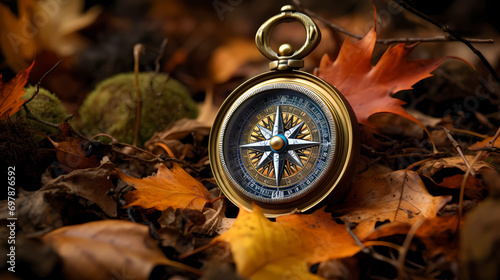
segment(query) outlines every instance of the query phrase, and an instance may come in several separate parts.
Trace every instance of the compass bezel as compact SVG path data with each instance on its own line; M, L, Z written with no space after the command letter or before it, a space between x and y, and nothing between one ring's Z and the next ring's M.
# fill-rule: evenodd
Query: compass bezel
M248 210L252 210L252 203L259 205L266 216L273 217L281 215L306 211L318 205L323 201L333 202L341 198L348 187L353 173L359 152L359 131L357 121L351 107L337 89L317 77L302 71L290 70L291 71L267 72L254 77L242 84L232 92L220 107L210 133L209 144L209 158L214 176L221 190L231 202ZM258 201L242 192L225 169L221 155L221 145L220 140L229 116L231 118L235 103L241 103L240 97L261 87L269 86L275 84L287 84L299 86L313 92L324 103L335 124L335 149L332 161L319 179L318 186L299 198L278 203Z

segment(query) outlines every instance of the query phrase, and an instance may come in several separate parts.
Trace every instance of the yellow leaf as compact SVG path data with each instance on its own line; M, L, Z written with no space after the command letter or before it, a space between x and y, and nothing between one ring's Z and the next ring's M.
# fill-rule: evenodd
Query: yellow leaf
M195 179L185 171L176 163L174 163L172 172L165 165L161 164L155 177L151 176L143 179L139 179L131 177L119 172L119 175L126 183L134 186L136 190L131 191L124 196L128 204L126 207L137 206L144 208L154 208L161 211L169 207L178 208L187 208L202 211L206 203L211 201L211 197L205 186Z
M216 238L213 242L227 242L231 244L231 250L240 276L251 279L261 280L272 279L323 279L309 272L309 266L315 263L334 258L350 257L361 250L346 230L345 225L336 223L332 218L330 214L326 213L321 209L309 215L297 214L278 217L275 222L271 222L263 215L262 210L255 205L252 213L248 212L242 208L233 226L226 232Z
M128 277L135 280L148 279L152 269L157 265L168 265L187 270L199 274L198 270L177 262L167 259L158 246L156 241L150 235L148 226L126 221L114 220L104 220L77 225L61 227L44 235L42 241L53 246L54 250L62 257L62 272L66 280L83 279L106 280L122 277Z
M69 56L74 54L85 46L86 42L85 38L76 32L91 24L101 12L102 8L98 6L94 6L86 11L84 11L85 2L82 0L66 1L52 0L43 1L27 0L18 0L17 7L19 16L14 15L8 7L0 3L0 48L5 58L8 65L16 71L26 67L27 61L31 60L36 51L51 51L62 57Z

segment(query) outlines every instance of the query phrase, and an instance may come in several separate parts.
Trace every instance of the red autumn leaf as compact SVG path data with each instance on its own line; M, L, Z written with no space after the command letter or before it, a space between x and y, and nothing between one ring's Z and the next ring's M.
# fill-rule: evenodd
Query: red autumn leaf
M402 107L406 102L392 97L398 91L411 89L412 85L425 78L431 76L431 72L437 68L447 57L422 60L423 59L408 60L408 56L417 44L410 44L402 43L388 49L382 56L375 66L370 65L377 37L374 27L359 42L353 44L348 37L344 42L337 58L333 63L326 53L322 59L320 65L315 74L329 83L337 87L346 98L352 107L357 117L359 123L370 126L368 119L371 115L378 113L392 113L408 119L420 125L425 129L425 126Z
M20 108L26 101L21 99L25 92L24 87L27 82L30 72L34 65L34 61L28 68L22 70L12 79L6 83L2 83L2 76L0 73L0 120L11 116L17 112Z

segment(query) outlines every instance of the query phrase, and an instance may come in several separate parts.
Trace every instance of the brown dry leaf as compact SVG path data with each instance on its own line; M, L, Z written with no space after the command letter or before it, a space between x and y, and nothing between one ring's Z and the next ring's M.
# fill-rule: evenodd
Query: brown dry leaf
M368 236L375 228L376 222L404 222L412 224L422 215L428 218L435 217L438 210L451 200L451 196L441 196L435 197L429 194L418 174L412 171L402 170L386 173L375 173L369 170L376 167L371 167L368 171L358 176L354 177L350 191L346 197L343 204L330 207L334 212L343 216L339 217L344 221L358 224L353 231L361 240Z
M446 57L442 58L423 60L408 60L408 56L416 45L399 44L388 49L382 56L375 66L371 65L372 54L374 49L377 35L374 27L361 40L354 44L350 42L350 37L345 40L335 61L331 61L329 57L325 54L315 74L340 90L353 108L359 123L370 126L368 119L371 115L378 113L391 113L399 115L416 123L425 129L424 125L401 106L406 103L401 100L391 96L399 91L411 89L413 84L432 75L430 73L440 65Z
M8 65L16 71L28 66L27 61L31 60L37 51L49 50L60 56L68 56L72 55L85 46L85 38L76 32L94 22L102 9L96 5L84 12L84 0L66 1L46 1L20 0L18 3L18 11L19 17L16 17L7 6L0 4L0 48L5 58Z
M172 150L172 151L177 158L182 160L200 157L207 154L207 145L203 145L208 141L208 136L210 132L210 126L192 119L185 118L175 122L173 125L164 131L155 133L152 138L145 143L146 148L150 151L157 153L164 152L156 143L162 143Z
M19 225L25 233L32 235L38 235L71 222L93 220L97 218L117 217L117 204L115 199L108 193L116 188L111 181L112 177L115 172L115 168L112 163L108 162L96 168L82 169L76 170L66 175L61 175L54 179L43 180L43 185L40 190L33 192L21 192L16 201L18 208L19 220L18 218ZM1 213L7 213L7 210Z
M17 112L20 108L26 101L21 99L25 92L24 87L27 82L30 73L34 65L35 61L33 61L31 65L27 68L20 71L16 76L6 83L3 83L2 78L2 74L0 74L0 120L11 116Z
M156 176L150 176L143 179L139 179L131 177L119 172L119 177L129 184L136 188L125 195L127 203L126 207L137 206L146 209L153 208L162 211L170 207L175 209L180 208L182 209L187 208L202 211L206 203L211 202L211 197L207 189L197 180L181 168L179 164L173 162L173 168L171 172L164 164L160 164Z
M83 279L106 280L124 277L137 280L148 279L153 268L157 265L164 265L171 266L200 274L198 270L177 262L167 259L158 246L157 241L151 237L148 226L131 222L118 220L104 220L77 225L62 227L46 234L41 238L44 243L52 245L63 261L62 270L65 279Z
M476 151L485 148L489 146L489 142L493 139L493 136L490 136L481 141L475 143L468 148L469 150ZM497 138L493 144L493 147L498 148L500 148L500 139Z
M18 201L19 205L19 221L24 231L33 233L38 232L44 232L51 229L65 225L68 221L77 220L81 221L90 218L95 219L97 215L103 218L110 217L116 217L118 208L115 199L107 193L116 188L111 181L111 176L115 172L115 168L113 164L109 162L100 166L100 167L76 170L66 175L62 175L52 180L45 182L43 187L39 190L31 194L25 194L20 197Z
M245 278L262 280L271 279L324 279L309 272L309 266L315 263L334 258L349 257L359 252L360 248L346 230L345 225L336 223L323 208L309 215L298 214L283 216L276 218L276 222L271 222L263 215L262 210L255 205L252 213L248 212L242 208L233 226L228 231L214 239L213 242L229 242L239 275Z
M209 236L213 236L221 230L220 224L226 219L225 214L226 207L224 199L218 199L213 203L216 209L206 207L203 209L203 213L205 220L203 224L197 225L193 225L189 231L190 233L201 234ZM210 191L211 197L220 197L222 194L219 188L215 188Z
M458 222L458 215L449 215L447 216L436 216L425 220L415 233L415 237L421 240L425 245L425 256L430 259L434 258L439 255L444 255L449 261L456 262L458 254L458 238L456 233ZM384 237L388 237L394 235L407 235L412 225L407 223L399 222L382 225L374 232L368 236L365 240L375 240Z
M54 146L56 151L56 156L63 170L69 173L70 172L77 169L83 169L95 167L99 166L100 162L96 155L86 156L85 146L89 143L87 140L83 140L69 137L64 141L60 142L56 142L49 138L48 138Z
M447 157L449 158L444 158L428 161L422 164L416 172L420 175L428 179L437 186L452 189L460 189L467 167L461 157ZM470 198L476 200L483 200L486 188L481 179L474 176L469 176L466 183L465 194ZM484 174L487 172L493 172L495 169L484 161L478 161L471 167L476 174ZM469 162L473 162L473 156L466 156Z

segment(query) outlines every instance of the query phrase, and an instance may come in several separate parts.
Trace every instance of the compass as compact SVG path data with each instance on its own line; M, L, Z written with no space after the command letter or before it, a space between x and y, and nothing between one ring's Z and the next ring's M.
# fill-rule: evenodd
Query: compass
M296 12L292 6L288 5L281 8L281 13L271 18L261 26L256 35L256 44L262 54L271 60L270 65L271 71L254 77L242 84L231 93L220 108L210 134L209 149L210 162L215 179L226 197L235 204L250 210L254 202L261 207L265 215L272 217L291 213L304 212L326 201L332 203L340 198L348 187L359 151L359 142L357 121L351 108L345 99L335 87L312 75L299 70L303 65L302 58L311 52L319 42L320 34L316 24L306 15ZM306 43L295 52L290 44L282 44L277 53L270 47L270 33L277 24L294 20L300 22L306 30Z

